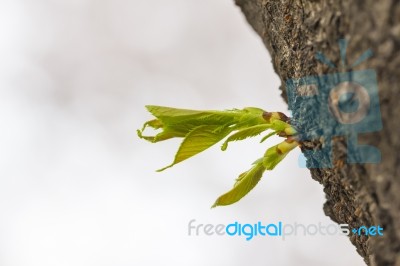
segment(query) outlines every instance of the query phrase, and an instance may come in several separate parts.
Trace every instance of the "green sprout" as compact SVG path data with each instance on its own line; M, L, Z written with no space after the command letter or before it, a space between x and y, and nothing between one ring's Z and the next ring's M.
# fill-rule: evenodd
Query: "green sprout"
M296 135L296 130L290 125L288 117L279 112L267 112L259 108L249 107L240 110L236 109L221 111L204 111L181 109L159 106L152 106L150 105L145 107L156 119L146 122L141 130L137 130L138 136L141 138L154 143L174 138L184 138L178 150L172 163L164 168L157 170L159 172L171 167L205 150L226 138L221 147L224 152L227 149L230 142L243 140L248 138L257 136L266 131L271 131L262 138L261 142L274 135L286 138L282 142L267 149L264 156L255 161L249 170L239 175L232 189L218 198L212 207L229 205L238 201L251 191L257 184L265 171L274 169L286 156L289 152L299 145ZM147 127L162 131L154 136L145 136L143 133Z

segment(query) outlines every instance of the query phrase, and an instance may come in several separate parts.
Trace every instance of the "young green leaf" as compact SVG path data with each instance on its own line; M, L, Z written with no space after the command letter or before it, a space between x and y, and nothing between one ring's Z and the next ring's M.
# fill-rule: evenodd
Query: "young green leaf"
M175 156L173 163L161 169L157 170L159 172L171 167L178 163L183 161L207 149L217 143L228 135L232 130L231 128L221 128L220 126L212 125L204 125L197 127L189 133L188 133L183 141L180 146Z
M297 141L293 140L288 140L288 139L268 149L264 155L263 164L267 170L271 170L275 168L277 164L279 164L286 156L289 152L299 145Z
M178 131L174 131L174 130L167 127L165 127L162 132L161 132L154 136L145 136L143 135L143 131L139 130L137 130L137 133L139 137L148 141L154 143L177 137L178 138L183 137L186 135L183 133Z
M221 148L221 150L225 151L227 149L229 142L243 140L247 138L256 136L260 134L266 130L271 128L271 124L260 124L262 125L258 125L242 129L235 133L229 136L223 144Z
M265 136L261 139L260 143L262 143L266 140L272 136L278 134L276 133L278 132L274 131L270 133Z
M232 204L238 201L250 192L257 184L260 180L263 174L266 169L261 161L255 163L253 167L248 171L241 174L234 185L233 189L218 198L212 207L213 208L219 206L223 206Z
M200 111L148 105L147 108L157 119L152 120L145 123L142 130L138 130L138 135L139 137L154 143L176 137L179 138L184 137L196 128L203 125L213 125L223 127L229 127L235 130L267 122L262 118L263 111L262 109L250 107L240 110L236 109L224 111ZM162 129L162 131L155 136L144 136L143 133L147 126L156 129Z
M159 106L154 106L150 105L145 107L157 118L165 125L171 126L173 128L177 127L178 128L185 131L187 133L192 130L196 127L202 125L221 125L232 124L238 121L241 115L242 111L237 109L224 111L201 111L175 108Z

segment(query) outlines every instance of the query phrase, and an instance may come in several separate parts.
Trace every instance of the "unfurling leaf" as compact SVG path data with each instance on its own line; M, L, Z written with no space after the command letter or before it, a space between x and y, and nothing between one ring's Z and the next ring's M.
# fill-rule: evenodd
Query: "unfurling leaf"
M289 152L299 145L297 141L289 139L286 139L286 140L268 149L264 155L263 164L267 170L271 170L275 168L276 165L284 159Z
M139 137L154 143L176 137L179 138L183 138L197 127L205 125L213 125L221 127L230 127L232 130L236 130L264 123L266 123L262 116L264 111L262 109L249 107L242 110L236 109L224 111L201 111L191 110L149 105L146 107L157 119L146 122L141 130L138 130L138 135ZM144 136L143 133L147 126L156 130L161 129L163 131L154 136Z
M243 140L247 138L256 136L260 134L271 127L271 125L269 124L261 124L263 125L258 125L250 127L240 130L237 132L228 137L226 141L223 144L221 148L224 152L227 148L229 142L234 141Z
M277 132L275 131L273 132L272 132L268 134L261 139L260 143L262 143L266 140L272 136L277 134Z
M233 129L227 128L221 128L220 126L210 125L203 125L196 128L186 135L177 152L173 163L168 166L158 170L159 172L171 167L176 164L185 160L207 149L215 144L227 136Z
M223 206L232 204L238 201L251 191L257 184L260 180L263 174L266 169L263 164L262 160L258 160L250 170L241 174L238 178L233 188L228 192L218 198L212 207L213 208L219 206Z
M196 127L203 125L230 125L235 123L239 118L240 114L240 110L216 111L202 111L182 109L150 105L146 107L150 113L151 113L164 124L164 125L173 129L187 134Z

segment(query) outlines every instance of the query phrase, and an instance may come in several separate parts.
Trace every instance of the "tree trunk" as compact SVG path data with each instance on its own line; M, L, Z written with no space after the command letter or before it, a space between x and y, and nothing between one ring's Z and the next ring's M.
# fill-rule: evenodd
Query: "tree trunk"
M363 226L381 225L384 229L384 236L357 236L350 233L350 240L356 247L358 252L368 265L400 265L400 180L398 176L400 172L400 134L399 130L400 118L396 116L400 111L398 100L400 92L400 2L393 0L322 0L318 1L286 0L235 0L237 5L241 8L251 26L259 34L271 55L274 68L282 82L281 88L283 97L287 101L286 80L329 73L330 69L316 59L315 55L319 50L336 65L340 65L340 56L338 40L344 38L349 41L347 51L348 59L352 62L368 49L372 49L374 56L360 65L359 69L372 69L376 71L379 90L379 100L383 127L379 132L358 135L359 142L373 145L381 151L382 159L380 163L372 164L349 164L340 162L342 158L346 158L346 136L333 139L335 159L333 168L310 169L313 178L323 185L327 200L324 206L325 213L334 221L341 224L349 224L352 229ZM315 147L315 142L304 142L304 146Z

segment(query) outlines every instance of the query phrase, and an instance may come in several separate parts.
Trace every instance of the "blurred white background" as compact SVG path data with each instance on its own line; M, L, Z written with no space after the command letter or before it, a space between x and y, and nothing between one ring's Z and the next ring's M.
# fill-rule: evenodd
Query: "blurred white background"
M153 0L96 0L0 0L0 241L0 266L72 266L178 265L364 265L347 237L293 237L288 239L260 238L247 242L242 238L222 237L188 237L187 230L188 220L195 219L200 223L256 222L260 221L273 222L331 223L322 210L324 199L321 186L311 179L308 170L297 167L297 154L293 154L272 172L266 174L261 182L246 198L232 206L209 209L215 199L230 189L237 175L247 169L253 161L262 155L266 147L255 140L231 144L228 152L222 152L216 147L163 173L153 171L170 163L180 142L174 141L154 145L137 139L135 130L151 117L144 109L144 104L153 104L201 109L223 109L235 107L257 106L273 111L287 111L278 89L280 83L272 68L269 55L232 0Z

